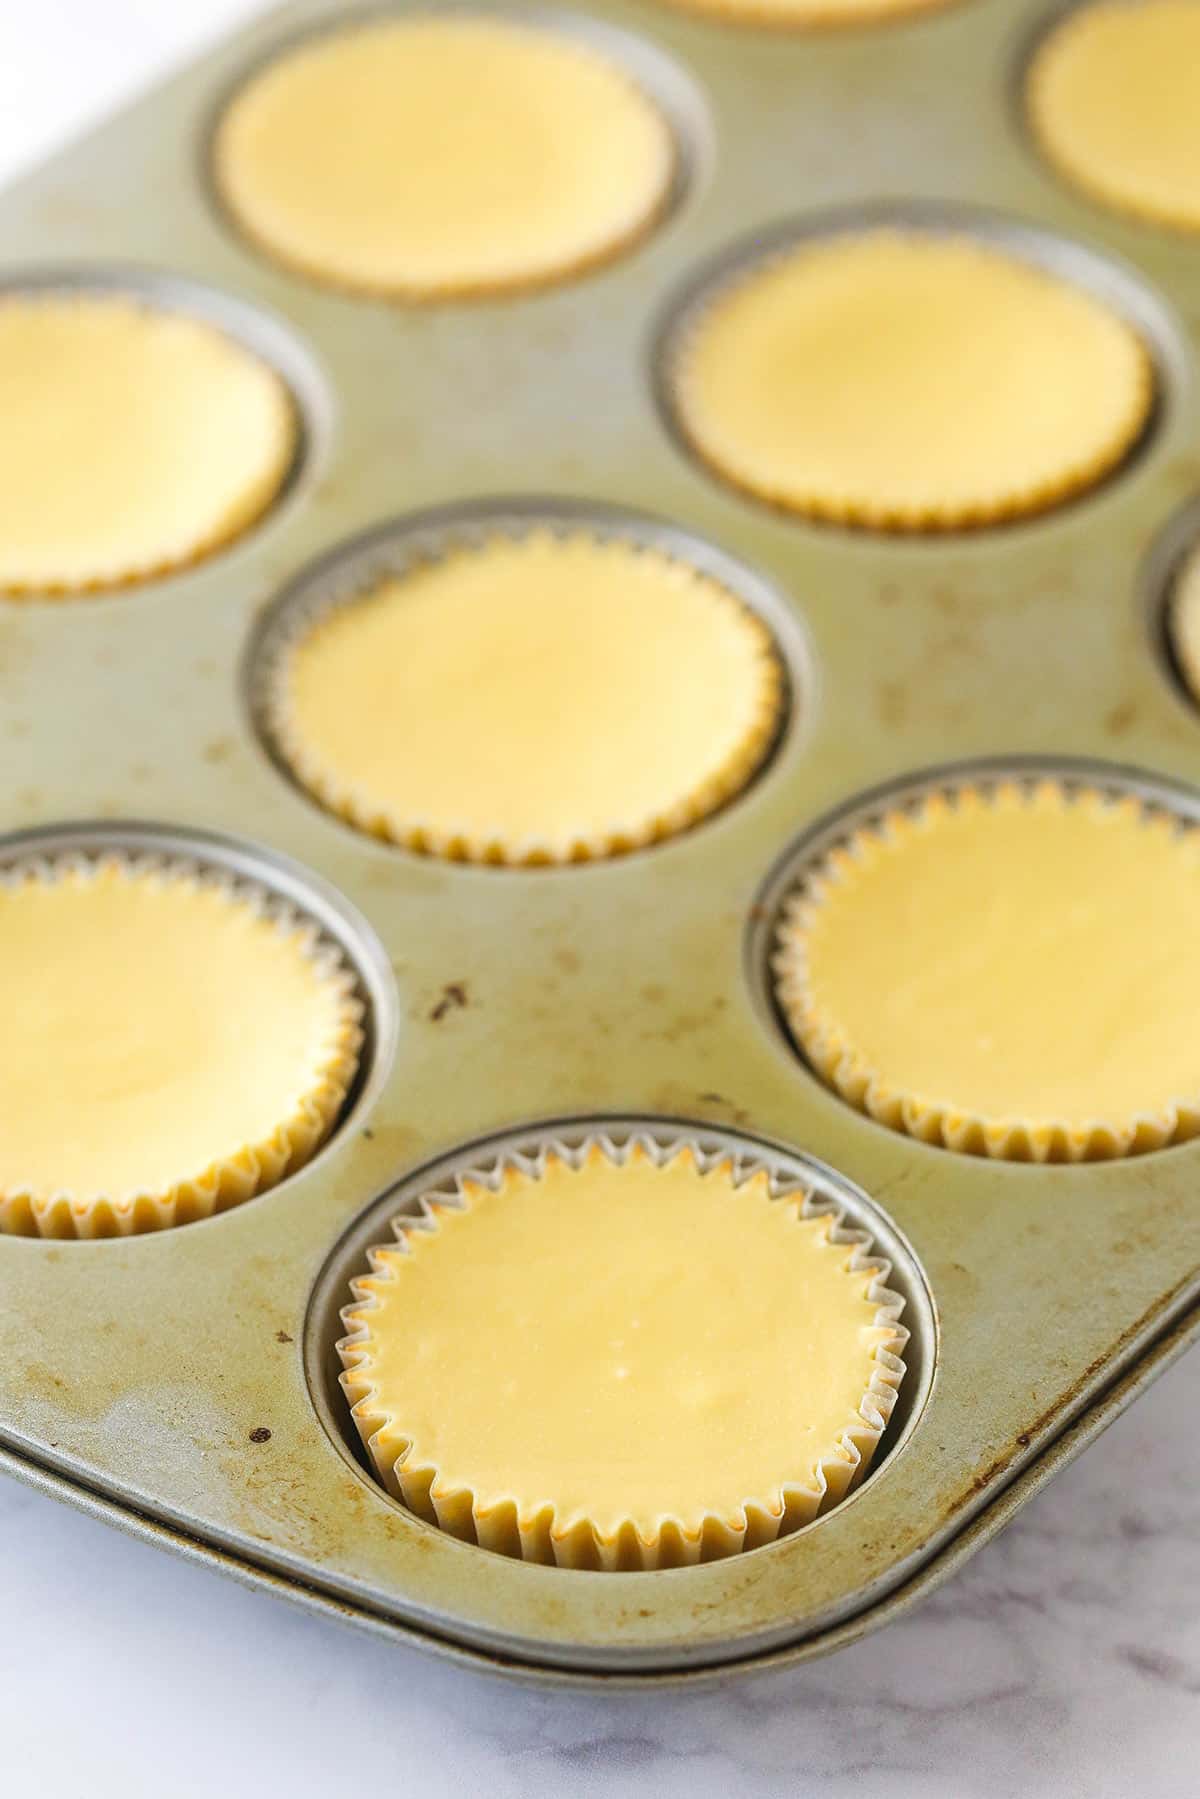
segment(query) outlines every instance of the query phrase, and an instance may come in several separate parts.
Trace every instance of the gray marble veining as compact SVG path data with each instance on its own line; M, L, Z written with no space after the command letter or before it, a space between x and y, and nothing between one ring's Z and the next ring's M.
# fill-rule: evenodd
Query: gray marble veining
M124 1799L327 1793L373 1779L400 1793L554 1799L567 1795L853 1799L1189 1799L1200 1791L1200 1440L1189 1424L1198 1371L1195 1356L1183 1360L962 1573L909 1618L829 1660L701 1694L541 1694L460 1672L239 1588L5 1480L0 1493L0 1769L29 1770L46 1799Z

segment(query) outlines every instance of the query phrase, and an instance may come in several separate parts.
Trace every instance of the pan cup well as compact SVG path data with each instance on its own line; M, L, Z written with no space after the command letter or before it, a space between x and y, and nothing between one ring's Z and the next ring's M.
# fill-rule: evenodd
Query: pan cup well
M781 860L763 888L746 946L762 1013L804 1065L849 1104L886 1127L941 1149L1023 1162L1082 1162L1148 1153L1200 1134L1200 1092L1195 1091L1190 926L1200 889L1200 795L1163 778L1085 760L1027 757L962 764L910 776L856 798L805 835Z
M245 678L251 717L272 762L314 802L358 831L414 853L478 865L529 867L593 862L647 848L699 825L741 796L767 769L783 743L810 718L814 688L806 632L792 605L768 580L706 541L663 521L587 501L485 499L402 519L353 540L301 574L266 612L247 651Z
M1194 102L1193 72L1200 49L1200 16L1188 0L1056 0L1032 25L1015 64L1013 86L1016 119L1043 167L1084 203L1150 230L1189 236L1200 230L1200 138Z
M497 5L407 8L382 5L319 22L274 43L218 100L203 139L203 175L219 217L254 250L295 275L355 297L423 305L508 298L573 281L633 253L664 226L702 186L712 157L712 129L705 97L687 70L651 41L600 19L548 8ZM447 114L470 120L454 159L429 155ZM343 118L352 108L355 128L348 143ZM326 126L337 136L332 160Z
M653 338L652 367L660 414L677 446L713 478L780 513L808 523L930 540L1032 520L1100 491L1149 449L1191 364L1182 331L1168 307L1132 268L1019 219L966 206L882 201L810 214L735 243L695 271L669 304Z
M12 450L6 474L11 516L0 537L0 600L62 602L123 593L184 572L237 549L301 496L322 460L334 406L320 366L289 325L258 306L170 271L120 264L51 264L11 270L0 283L0 363L5 369Z
M5 919L6 991L29 1025L15 1036L4 1088L11 1110L0 1165L0 1231L72 1239L130 1236L206 1220L279 1185L313 1160L378 1091L395 1048L396 1004L386 957L366 922L318 877L275 854L238 840L161 825L91 823L12 834L0 843L0 903Z
M625 1117L555 1121L467 1145L408 1177L375 1204L336 1247L314 1290L305 1330L305 1360L315 1407L340 1454L361 1470L382 1504L398 1505L416 1530L429 1527L503 1555L565 1569L661 1570L757 1550L813 1524L872 1480L910 1437L931 1388L936 1352L936 1317L924 1276L909 1245L864 1194L820 1163L772 1142L675 1120ZM827 1328L858 1344L864 1382L839 1442L800 1480L777 1474L773 1496L710 1510L699 1493L693 1518L651 1499L690 1479L696 1453L718 1491L730 1482L722 1423L731 1359L704 1371L705 1348L657 1341L670 1325L663 1304L630 1300L634 1288L653 1277L655 1248L647 1217L710 1229L712 1207L727 1241L729 1283L713 1328L729 1327L732 1364L762 1329L763 1282L753 1277L758 1232L779 1236L770 1257L794 1255L796 1329L811 1292L840 1287ZM556 1331L555 1293L576 1295L569 1333L592 1374L557 1356L555 1378L536 1375L545 1410L533 1396L532 1435L516 1426L500 1452L501 1480L516 1483L509 1497L459 1490L461 1467L425 1479L414 1448L393 1467L389 1436L405 1428L404 1405L430 1401L444 1451L458 1426L452 1393L438 1401L431 1388L446 1370L475 1368L465 1326L458 1354L434 1353L431 1338L461 1315L452 1304L422 1333L410 1311L391 1371L368 1343L372 1317L387 1323L370 1289L397 1257L408 1271L448 1249L463 1303L473 1277L461 1247L478 1228L500 1233L486 1257L490 1346L522 1315L523 1228L546 1240L534 1212L543 1208L568 1262L595 1225L609 1244L614 1286L605 1283L605 1255L599 1251L591 1284L543 1282L533 1330ZM598 1492L592 1512L567 1503L517 1504L522 1459L533 1440L557 1442L563 1477L615 1465L587 1431L580 1439L573 1399L583 1391L637 1411L662 1377L674 1399L643 1442L658 1441L677 1415L686 1421L666 1471L629 1464L612 1518ZM820 1347L810 1377L802 1357L783 1399L819 1408L825 1378ZM524 1376L506 1357L494 1415L526 1420L526 1404L508 1390ZM722 1283L721 1270L701 1256L693 1237L691 1266L674 1256L684 1286ZM622 1189L659 1199L640 1213L647 1237L630 1242ZM388 1397L369 1389L398 1377L410 1395L394 1418ZM486 1358L464 1389L476 1395L498 1369ZM798 1470L813 1451L798 1432L792 1460ZM739 1217L745 1229L741 1284L737 1251ZM778 1322L786 1336L788 1275ZM826 1265L816 1271L804 1261L811 1249ZM618 1246L630 1268L617 1277ZM832 1322L845 1300L853 1314Z

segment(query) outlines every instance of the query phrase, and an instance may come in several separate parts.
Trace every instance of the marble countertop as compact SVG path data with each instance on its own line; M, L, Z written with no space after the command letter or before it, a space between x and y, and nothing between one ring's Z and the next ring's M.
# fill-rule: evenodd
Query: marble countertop
M409 1794L561 1799L563 1795L758 1796L953 1799L1183 1799L1200 1791L1200 1438L1189 1426L1199 1364L1187 1357L964 1571L910 1618L825 1662L692 1695L545 1695L467 1674L311 1616L157 1551L0 1476L0 1775L35 1782L39 1799L188 1799L346 1792L357 1776ZM252 0L0 0L0 181L256 7Z
M1198 1364L1186 1357L962 1572L908 1618L827 1660L697 1693L582 1695L535 1692L449 1667L233 1584L0 1477L0 1769L35 1777L39 1799L234 1799L267 1793L297 1799L349 1790L356 1769L401 1794L499 1799L732 1799L1194 1799L1200 1780L1200 1438L1189 1427Z

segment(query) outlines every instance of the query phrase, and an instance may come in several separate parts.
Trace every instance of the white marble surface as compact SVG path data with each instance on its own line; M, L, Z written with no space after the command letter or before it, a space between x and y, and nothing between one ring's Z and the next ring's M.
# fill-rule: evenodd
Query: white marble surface
M349 1790L354 1776L381 1779L387 1792L465 1799L617 1799L642 1794L668 1799L1193 1799L1200 1790L1200 1437L1191 1426L1198 1369L1186 1358L961 1573L911 1617L826 1661L697 1695L543 1695L447 1667L236 1586L0 1478L0 1792L6 1768L35 1777L38 1799L299 1799Z
M855 1794L855 1799L1026 1799L1188 1799L1200 1792L1200 1435L1192 1425L1198 1363L1186 1359L966 1570L913 1617L832 1659L790 1673L691 1696L580 1697L531 1693L436 1665L188 1566L0 1478L0 1793L17 1780L44 1799L199 1799L336 1793L369 1779L396 1793L559 1799L564 1795L655 1795L655 1799ZM253 7L239 0L0 0L0 180Z

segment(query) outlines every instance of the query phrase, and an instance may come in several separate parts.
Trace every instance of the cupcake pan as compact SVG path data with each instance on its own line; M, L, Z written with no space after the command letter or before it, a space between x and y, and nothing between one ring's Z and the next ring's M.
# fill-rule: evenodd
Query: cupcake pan
M521 299L413 309L366 302L311 286L259 258L219 216L205 170L213 112L245 72L302 23L353 14L303 3L254 25L0 197L6 280L112 280L205 307L284 369L305 418L304 455L282 504L242 540L191 570L109 596L0 604L3 853L146 841L133 819L162 820L167 850L209 857L275 887L339 938L355 962L370 1009L370 1051L341 1127L313 1162L281 1185L218 1218L165 1233L93 1243L0 1238L0 1459L7 1468L141 1533L323 1610L456 1658L551 1682L697 1680L822 1652L893 1616L945 1575L1200 1333L1200 1142L1107 1165L1041 1167L974 1160L912 1142L861 1117L815 1080L789 1049L762 984L775 868L813 829L880 787L981 758L1118 765L1190 816L1200 787L1200 719L1181 699L1161 646L1161 586L1182 546L1172 522L1198 490L1200 245L1093 209L1042 166L1024 135L1016 75L1044 8L974 0L890 25L808 35L745 31L668 8L610 0L590 25L663 97L681 135L683 177L675 211L637 251L588 278ZM510 1134L583 1128L660 1121L797 1165L863 1220L908 1284L909 1376L870 1475L848 1501L782 1543L690 1570L594 1576L514 1562L444 1536L407 1516L366 1473L330 1373L342 1282L409 1192ZM696 829L653 849L590 867L507 870L444 864L372 842L325 813L283 776L257 732L250 658L277 605L356 539L508 489L513 510L548 501L651 513L684 549L704 544L750 573L734 584L777 628L794 706L768 765L744 794ZM663 422L658 355L675 308L715 257L817 213L876 220L883 195L891 216L940 217L1044 252L1140 321L1159 365L1160 403L1147 441L1104 487L1040 519L959 537L906 540L809 527L738 497L693 463Z

